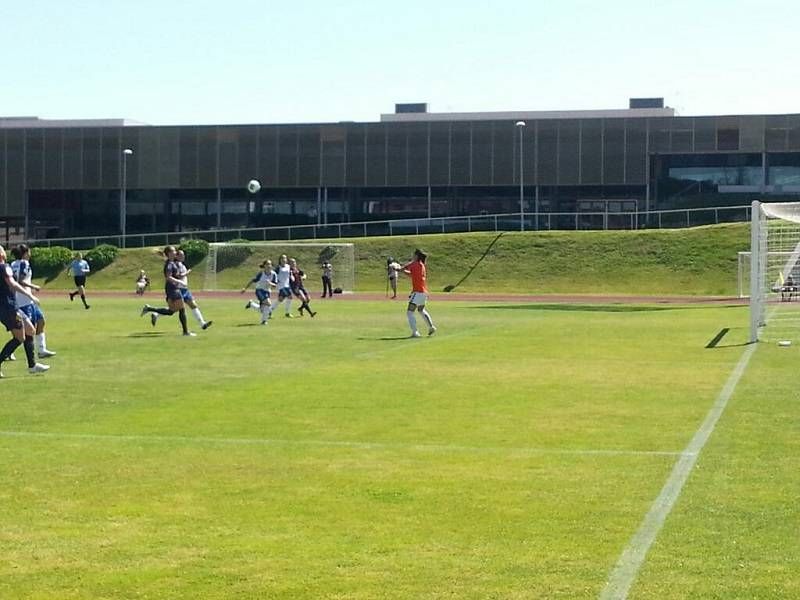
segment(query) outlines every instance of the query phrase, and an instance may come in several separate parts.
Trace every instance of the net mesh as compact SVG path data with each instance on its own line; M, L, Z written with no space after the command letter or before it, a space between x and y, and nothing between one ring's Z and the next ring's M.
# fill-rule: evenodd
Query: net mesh
M284 254L289 258L295 258L299 268L308 276L304 286L312 293L322 289L322 263L329 262L332 266L332 286L347 294L355 290L355 244L335 243L246 242L248 243L210 243L203 289L208 290L240 290L260 269L260 264L268 258L277 267L279 257Z

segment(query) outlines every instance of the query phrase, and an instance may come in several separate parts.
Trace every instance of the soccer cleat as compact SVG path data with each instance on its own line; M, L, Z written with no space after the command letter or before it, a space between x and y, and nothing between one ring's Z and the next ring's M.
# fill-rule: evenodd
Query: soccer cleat
M437 330L438 329L434 326L429 327L428 336L430 336L434 335Z
M5 377L1 369L0 371L0 379L4 378Z
M7 360L10 361L15 361L17 360L14 354L12 353L8 358Z
M149 312L149 310L151 307L147 304L145 304L140 313L140 317L142 317Z
M74 295L73 293L69 293L69 295L70 301L74 301Z
M310 311L310 314L312 318L316 316L317 313L312 311Z
M187 332L182 334L185 337L196 337L196 334L193 332Z
M262 320L260 323L260 325L267 325L268 321Z
M85 309L88 310L90 309L90 305L85 305Z
M420 338L421 336L421 335L418 331L414 331L411 335L410 337L413 338Z
M290 313L286 313L285 316L287 318L294 318L294 316Z
M202 325L202 329L205 330L209 328L213 323L213 321L207 321Z
M245 306L246 311L247 310L251 308L251 304L250 301L248 301Z
M157 322L157 313L151 313L151 318L150 316L151 324L154 328L155 327Z
M35 363L34 367L29 368L29 373L34 374L43 373L50 369L50 366L39 363Z
M41 358L46 358L51 357L56 355L56 352L45 349L38 352L38 357Z

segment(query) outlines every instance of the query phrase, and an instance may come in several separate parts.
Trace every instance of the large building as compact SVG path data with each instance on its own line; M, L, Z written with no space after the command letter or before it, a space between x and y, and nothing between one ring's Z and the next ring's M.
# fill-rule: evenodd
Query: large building
M521 192L525 211L532 215L592 211L650 211L694 206L737 205L768 194L774 199L797 199L800 194L800 114L701 116L679 116L660 99L631 99L629 109L585 111L468 113L431 113L425 105L399 105L378 122L201 126L152 126L120 120L54 121L31 118L0 118L0 204L6 223L18 227L29 238L116 234L121 230L120 208L123 186L126 199L126 232L133 233L519 212ZM263 186L257 195L247 193L246 183L257 178ZM559 218L550 218L547 225L558 228Z

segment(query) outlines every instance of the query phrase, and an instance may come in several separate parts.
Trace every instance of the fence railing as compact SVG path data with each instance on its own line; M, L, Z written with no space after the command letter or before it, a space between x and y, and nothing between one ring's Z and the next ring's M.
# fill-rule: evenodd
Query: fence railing
M224 242L236 239L247 239L253 241L289 241L363 237L487 231L580 230L619 230L679 228L750 220L750 205L744 206L719 207L616 213L612 212L544 213L512 213L448 217L422 218L338 223L325 225L300 225L275 227L222 229L136 234L124 235L126 247L146 247L178 244L184 239L204 239L210 242ZM44 246L65 246L74 250L89 249L104 243L122 246L122 235L37 239L28 240L29 245Z

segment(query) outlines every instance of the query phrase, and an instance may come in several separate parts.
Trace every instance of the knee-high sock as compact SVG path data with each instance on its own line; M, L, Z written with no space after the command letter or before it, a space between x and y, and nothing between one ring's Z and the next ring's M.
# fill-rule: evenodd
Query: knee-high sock
M175 312L168 308L147 307L147 312L151 312L156 313L160 315L171 316Z
M33 336L26 335L23 345L26 355L28 366L30 368L34 367L36 363L34 356L34 343Z
M285 302L285 312L286 314L290 314L291 310L291 302L292 302L291 298L288 298Z
M414 311L407 311L407 316L408 322L412 332L413 333L417 331L416 319Z
M35 340L37 348L37 352L42 352L47 350L46 343L46 336L44 332L35 335Z
M13 353L21 344L21 342L15 338L12 337L5 345L0 353L0 363L7 360Z
M199 308L195 307L195 308L191 309L192 314L201 326L205 324L205 321Z
M249 304L249 308L251 308L257 311L259 311L261 310L261 306L257 303L253 301L250 301Z
M426 308L424 308L421 312L424 318L427 323L429 328L430 328L434 327L432 319Z
M269 306L265 304L260 307L262 321L266 321L269 317L271 311Z
M185 308L183 308L179 310L179 318L183 332L184 333L188 333L188 329Z
M82 293L80 294L81 300L84 306L87 306L86 297L85 299L85 294Z

